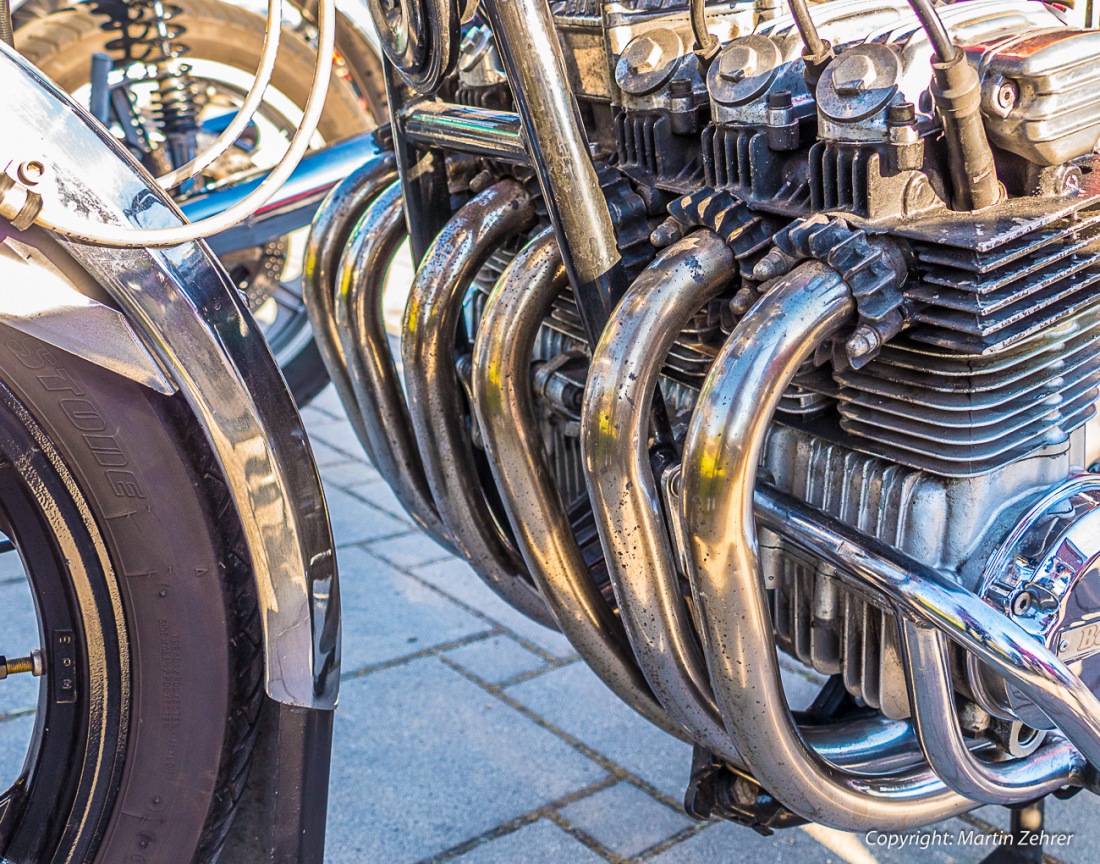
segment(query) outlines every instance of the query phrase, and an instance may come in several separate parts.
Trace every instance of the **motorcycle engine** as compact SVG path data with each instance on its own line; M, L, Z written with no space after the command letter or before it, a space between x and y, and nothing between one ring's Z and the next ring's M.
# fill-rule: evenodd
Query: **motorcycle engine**
M941 16L980 80L980 112L1000 186L996 203L974 210L956 206L957 186L930 70L933 48L907 3L896 0L829 0L811 7L814 21L835 55L818 64L804 63L802 39L784 6L744 2L707 3L708 26L722 46L709 60L695 53L687 3L674 0L560 0L551 7L627 265L635 274L663 247L699 225L729 237L749 212L765 226L767 241L738 250L740 278L725 296L700 310L669 356L661 389L676 431L683 432L698 389L718 350L777 265L804 255L817 235L848 251L830 259L857 284L888 240L909 276L897 290L856 292L860 326L807 363L787 393L767 441L761 469L775 486L937 568L1027 626L1089 681L1100 676L1100 642L1087 628L1100 607L1089 578L1088 542L1060 560L1061 578L1048 577L1057 539L1074 531L1066 507L1082 518L1100 503L1088 489L1048 500L1044 494L1098 459L1100 436L1093 427L1100 374L1100 191L1093 179L1093 149L1100 134L1100 33L1068 27L1054 8L1028 0L973 0L940 7ZM897 632L878 605L839 583L830 567L762 530L762 557L778 645L822 675L840 676L848 692L892 719L910 712ZM564 498L585 504L577 409L563 393L583 387L588 350L575 303L567 291L545 321L535 374L545 441ZM488 29L473 26L460 48L459 95L466 104L507 107L510 99ZM997 722L1051 725L975 663L958 662L955 687ZM467 298L470 324L509 257L496 254ZM1026 554L1004 535L1023 518L1034 531ZM675 476L663 483L669 520L675 522Z

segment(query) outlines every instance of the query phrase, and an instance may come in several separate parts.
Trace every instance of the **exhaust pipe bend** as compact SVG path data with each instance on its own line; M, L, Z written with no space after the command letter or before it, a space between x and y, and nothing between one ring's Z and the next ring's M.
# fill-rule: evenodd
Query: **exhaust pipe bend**
M714 232L701 229L664 250L635 281L619 303L597 345L589 369L582 416L582 443L585 471L598 530L623 623L645 678L669 714L693 739L732 766L745 766L723 725L712 694L704 660L683 595L649 455L648 422L661 368L677 337L700 308L717 296L736 272L737 262L728 245Z
M596 348L589 371L582 420L582 440L586 472L594 513L624 627L646 680L669 714L696 742L736 768L745 766L726 730L712 690L693 621L682 595L678 572L647 447L647 422L660 371L676 338L697 311L720 292L738 266L734 256L720 236L702 229L666 249L635 281L615 311ZM919 765L924 759L910 723L877 717L837 724L803 727L802 734L823 759L850 769L879 774Z
M776 280L723 346L701 391L685 442L681 504L688 539L692 587L699 613L712 683L729 734L755 777L780 801L804 818L846 831L904 830L937 822L978 806L950 789L925 766L890 777L861 776L825 761L802 737L787 704L779 670L769 608L761 577L752 504L763 440L779 400L800 364L853 317L855 306L848 287L833 269L813 260Z
M954 698L946 638L934 628L901 618L901 644L907 667L917 733L931 766L950 788L971 799L982 803L1007 805L1036 799L1066 786L1082 786L1086 760L1069 741L1060 736L1052 736L1032 754L1024 758L995 763L983 760L968 750L960 729Z
M524 614L553 628L557 626L527 572L522 559L501 528L487 502L476 467L474 450L465 426L467 409L456 367L456 347L464 294L480 267L498 245L534 225L536 216L531 200L519 183L506 179L478 194L454 215L431 244L417 272L405 309L402 346L409 410L429 486L441 518L464 558L495 592Z
M382 316L382 299L389 265L406 235L401 184L396 181L380 194L354 226L336 273L335 320L366 439L363 443L380 474L385 478L404 508L431 538L449 551L456 552L452 539L439 517L424 472Z
M302 295L314 337L326 368L359 439L373 463L374 455L367 444L368 438L347 369L347 364L335 321L334 288L337 264L355 222L377 196L397 178L396 159L392 153L384 153L364 164L336 186L325 199L314 216L307 242L302 275Z
M490 464L524 559L561 629L589 665L610 688L643 716L674 734L683 734L656 701L638 667L623 627L591 578L546 458L537 423L530 378L530 365L537 335L556 298L569 283L555 235L549 229L527 244L500 278L485 307L475 346L472 377L475 407Z

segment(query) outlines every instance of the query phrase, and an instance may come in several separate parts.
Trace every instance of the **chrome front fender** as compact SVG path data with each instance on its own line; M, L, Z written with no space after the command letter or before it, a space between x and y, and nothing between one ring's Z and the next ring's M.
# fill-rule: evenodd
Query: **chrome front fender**
M339 670L339 595L333 541L321 485L301 420L264 340L235 289L205 243L191 243L164 250L116 250L64 242L65 249L102 285L193 410L218 460L242 522L252 561L263 614L266 690L271 699L286 705L324 709L336 707ZM163 227L183 221L178 209L111 136L26 61L0 43L0 165L37 158L47 169L36 189L56 207L58 202L92 219L145 227Z

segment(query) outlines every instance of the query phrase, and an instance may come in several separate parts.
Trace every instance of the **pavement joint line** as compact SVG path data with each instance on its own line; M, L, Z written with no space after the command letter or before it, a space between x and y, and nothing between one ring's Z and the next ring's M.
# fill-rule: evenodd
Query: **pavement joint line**
M557 810L545 817L571 836L591 851L613 864L626 864L628 859L603 846L593 837L574 825Z
M985 832L990 835L1002 835L1007 836L1008 832L970 813L962 813L958 818L962 821ZM1046 852L1043 852L1043 864L1064 864L1061 860L1053 856Z
M384 542L392 540L405 538L418 532L414 529L412 530L404 530L385 535L378 536L373 538L336 543L336 549L345 549L355 547L361 548L396 569L400 569L397 565L385 558L379 553L369 548L369 544Z
M506 688L532 680L541 676L551 671L580 662L580 656L574 656L569 658L562 658L555 661L557 662L549 662L545 665L536 669L518 673L514 676L497 683L499 687Z
M547 731L552 733L574 749L620 779L630 783L654 799L674 809L682 809L682 803L668 796L622 766L616 763L606 756L553 724L503 691L500 687L492 684L463 668L442 654L439 659L452 669Z
M403 509L399 515L387 510L379 506L355 490L362 487L365 484L356 484L355 486L339 487L342 491L358 500L365 505L385 515L409 525L419 533L419 529Z
M28 715L32 715L36 713L37 709L36 707L21 708L6 714L0 714L0 723L20 718Z
M489 623L500 630L502 634L507 636L548 663L562 665L575 661L576 657L559 658L519 634L478 608L463 601L417 574L414 568L430 566L447 561L456 556L449 556L440 560L408 566L400 565L387 561L395 569L445 598L473 616ZM363 541L364 550L381 559L382 556L366 547L366 543L376 541Z
M346 681L361 678L374 673L406 664L416 660L435 655L451 650L480 642L501 634L499 629L483 631L449 642L431 646L410 654L373 664L342 674L340 681Z
M694 821L685 828L639 853L631 861L644 861L654 858L681 843L687 840L709 827L720 824L722 820Z
M443 864L469 852L487 843L508 835L543 818L551 819L552 815L558 810L612 786L619 782L618 778L609 776L544 804L540 807L503 822L492 828L435 855L421 860L415 864Z

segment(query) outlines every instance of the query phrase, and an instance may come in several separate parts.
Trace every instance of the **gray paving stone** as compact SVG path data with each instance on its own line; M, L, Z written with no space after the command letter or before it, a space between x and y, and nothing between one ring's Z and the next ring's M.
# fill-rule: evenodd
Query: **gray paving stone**
M310 443L316 464L321 468L323 476L325 468L331 466L347 462L350 459L348 455L333 448L315 436L310 436Z
M635 856L679 833L695 823L681 811L675 810L656 800L632 784L623 782L575 802L558 812L570 823L600 843L605 848L627 858Z
M1095 864L1100 857L1100 799L1088 792L1082 792L1068 800L1060 800L1050 797L1046 799L1045 831L1052 833L1065 833L1074 835L1066 846L1048 845L1044 850L1054 857L1069 864ZM1006 814L1005 808L999 808Z
M325 491L335 540L338 547L376 539L409 531L406 524L366 504L354 496L340 489L331 487Z
M655 727L623 703L582 662L546 672L534 679L507 688L507 693L535 713L642 779L674 800L681 800L689 777L692 753L691 747Z
M336 723L329 812L328 857L330 864L403 864L442 852L606 777L604 769L431 656L343 683Z
M340 423L322 426L311 431L311 440L318 440L356 460L366 460L367 456L350 423Z
M569 642L559 633L530 620L495 595L466 563L453 557L441 562L416 568L414 573L464 603L478 610L555 658L565 659L576 655Z
M304 407L301 411L302 420L308 431L324 426L342 422L344 418L333 415L311 404Z
M408 524L402 522L403 529L408 532L398 537L371 543L371 551L398 567L415 569L420 565L428 564L451 558L450 553L437 544L434 540L419 530L409 530Z
M456 864L554 864L603 864L604 859L556 825L544 819L523 826L518 830L488 842L455 859Z
M654 864L732 864L736 862L766 862L770 864L823 864L843 861L837 856L831 855L804 832L797 829L781 831L769 837L762 837L746 827L725 823L716 823L705 827L696 834L648 860Z
M33 733L35 718L32 714L9 719L0 723L0 789L8 789L21 774L24 766L24 762Z
M411 525L414 524L411 518L387 483L383 482L370 482L364 485L358 484L348 487L348 491L370 504Z
M341 461L322 467L320 472L322 479L326 485L332 485L344 488L359 487L364 487L368 484L373 485L385 485L381 477L371 465L362 461L349 460L344 456ZM332 453L338 453L334 449Z
M309 408L327 413L337 418L345 418L345 414L344 409L334 386L330 382L309 404Z
M453 649L445 653L449 659L481 679L490 683L499 683L546 666L546 661L536 654L526 649L509 636L501 635Z
M345 674L485 632L489 629L485 622L471 615L432 589L403 574L376 558L357 548L351 548L340 552L341 581L342 631L342 669Z

